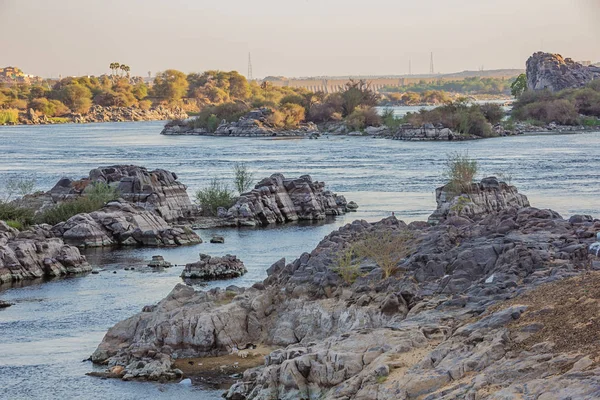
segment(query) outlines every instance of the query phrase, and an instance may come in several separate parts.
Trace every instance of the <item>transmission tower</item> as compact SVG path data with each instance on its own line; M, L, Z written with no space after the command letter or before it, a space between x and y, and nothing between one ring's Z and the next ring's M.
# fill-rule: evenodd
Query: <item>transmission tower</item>
M412 61L413 60L409 59L409 76L412 75Z
M435 74L434 63L433 53L432 51L430 58L430 74Z
M249 53L248 56L248 72L247 76L248 80L253 80L253 74L251 58L251 53Z

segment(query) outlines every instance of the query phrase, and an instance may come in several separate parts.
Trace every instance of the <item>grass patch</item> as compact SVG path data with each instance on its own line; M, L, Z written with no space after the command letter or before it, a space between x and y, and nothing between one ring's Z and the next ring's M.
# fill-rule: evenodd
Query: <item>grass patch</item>
M47 119L52 123L55 124L59 124L70 123L71 121L71 119L62 117L51 117Z
M8 109L4 110L0 110L0 125L7 124L14 124L18 123L18 118L19 114L18 110L14 109Z
M478 164L476 160L470 158L467 153L463 154L459 153L454 153L449 155L445 163L445 168L443 175L449 182L447 185L450 191L457 195L463 193L469 193L475 176L476 176L478 169Z
M200 205L205 216L218 216L218 208L222 207L226 209L230 208L233 204L235 200L233 193L226 184L217 178L213 178L208 186L197 191L195 196L198 204Z
M8 225L14 228L21 230L31 225L34 221L34 214L32 210L25 208L19 207L11 203L0 202L0 220L6 221Z

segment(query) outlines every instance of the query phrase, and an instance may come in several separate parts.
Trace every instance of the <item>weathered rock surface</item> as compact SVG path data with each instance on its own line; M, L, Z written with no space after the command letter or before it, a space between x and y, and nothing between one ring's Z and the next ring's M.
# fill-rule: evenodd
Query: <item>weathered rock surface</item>
M183 223L193 220L198 214L198 208L192 204L186 191L187 187L178 181L175 173L160 169L150 171L144 167L129 165L114 165L116 166L101 167L91 170L88 176L79 180L72 180L68 178L61 178L52 189L44 193L38 193L26 196L19 201L20 205L37 210L43 210L65 201L72 200L84 195L86 188L92 184L102 182L116 188L121 198L155 214L161 217L169 223Z
M420 127L414 127L410 124L401 126L398 130L391 135L391 138L396 140L415 141L447 141L456 140L475 139L478 137L474 137L456 134L451 129L440 126L435 126L432 124L426 124Z
M191 135L214 136L251 137L292 136L309 136L319 132L317 126L313 123L300 124L299 128L291 129L286 129L273 126L268 119L272 112L270 108L261 108L252 111L243 116L236 122L230 122L222 121L215 131L211 132L203 128L194 128L183 121L173 121L167 124L161 133L164 135Z
M160 106L146 110L134 107L105 107L98 105L93 105L90 109L87 114L74 113L63 116L68 122L77 123L119 122L136 121L144 121L165 120L184 119L188 118L187 113L182 109L178 107L172 109L162 106ZM38 117L34 111L31 109L25 113L22 113L19 117L20 124L53 124L53 120L44 115Z
M510 208L514 208L518 209L530 206L527 197L519 193L516 187L512 186L500 181L495 177L484 178L480 183L475 183L471 184L470 189L464 193L457 195L450 184L444 186L436 189L436 195L437 209L429 218L430 223L439 223L441 220L453 217L463 217L473 219L495 212Z
M8 226L4 221L0 221L0 283L4 283L39 278L47 278L79 273L90 272L92 268L81 254L77 248L65 244L61 239L57 238L49 231L50 226L37 226L33 230L20 232Z
M7 308L12 306L15 304L6 301L0 300L0 309L5 308Z
M92 356L93 362L123 367L126 375L147 379L175 376L168 359L222 355L243 342L281 347L266 358L264 366L245 371L242 380L230 388L227 399L404 399L513 398L526 392L532 398L593 398L600 395L600 369L580 354L556 350L551 343L534 340L540 324L527 325L526 318L535 318L519 300L503 306L503 301L514 298L540 285L579 275L589 265L590 257L587 250L600 226L600 221L582 216L567 221L553 211L507 205L490 207L473 219L453 215L434 226L424 223L404 224L393 216L374 224L356 220L324 238L315 249L289 264L282 259L268 269L268 279L249 288L239 290L233 299L222 289L199 292L180 284L161 302L112 327ZM398 263L398 272L385 280L376 259L355 260L366 274L345 282L340 275L340 254L374 234L405 235L409 255Z
M116 245L133 246L139 245L150 246L174 246L201 243L200 237L188 227L172 227L164 219L157 215L123 200L110 202L100 210L87 214L79 214L72 217L68 220L55 225L52 230L56 236L60 237L67 243L80 247L100 247Z
M148 266L152 268L168 268L172 267L172 264L164 259L164 257L159 255L154 255L156 256L152 256L152 260L148 263Z
M600 68L593 66L584 66L576 62L569 58L564 59L561 55L541 52L537 52L528 59L526 69L528 89L533 90L542 90L547 89L553 92L571 88L579 88L584 86L593 80L600 78Z
M325 185L323 182L314 181L307 174L296 179L287 179L281 174L273 174L271 177L261 180L252 191L241 195L235 205L230 208L223 216L237 225L245 225L249 226L264 225L302 220L322 220L329 216L340 215L348 211L346 199L324 189Z
M223 257L214 257L204 254L200 254L200 260L194 263L186 264L181 276L187 279L210 280L220 280L236 278L245 274L247 271L242 261L233 255L227 255Z

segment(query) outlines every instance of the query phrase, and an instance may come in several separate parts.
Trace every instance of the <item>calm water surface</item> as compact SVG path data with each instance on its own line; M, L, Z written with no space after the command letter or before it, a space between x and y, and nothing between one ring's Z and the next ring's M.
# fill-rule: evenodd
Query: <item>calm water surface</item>
M260 178L279 171L290 177L307 174L326 182L329 188L360 204L360 211L323 224L294 224L259 230L255 229L198 231L205 242L214 233L223 234L226 240L224 245L202 244L185 248L96 251L86 253L89 260L102 273L19 287L0 288L0 298L17 304L0 312L0 399L94 398L99 399L217 399L221 393L176 385L129 383L85 377L94 367L81 361L91 354L109 327L141 310L142 306L160 301L178 283L183 264L197 260L199 252L213 255L236 254L244 261L249 271L244 277L207 286L248 285L264 278L266 268L283 256L290 260L311 249L330 231L357 218L375 221L392 213L408 221L425 219L435 207L434 189L442 183L440 176L446 154L457 151L466 152L479 161L483 175L508 173L521 192L527 194L533 206L553 209L566 216L578 213L600 215L598 192L600 184L600 133L552 136L526 136L457 143L400 142L379 139L334 137L315 140L285 140L160 136L161 122L77 125L0 127L0 188L10 177L35 177L39 189L49 189L62 176L81 178L97 166L128 163L175 171L191 193L204 185L214 176L231 179L233 162L244 161ZM161 254L177 267L154 273L144 266L153 254Z

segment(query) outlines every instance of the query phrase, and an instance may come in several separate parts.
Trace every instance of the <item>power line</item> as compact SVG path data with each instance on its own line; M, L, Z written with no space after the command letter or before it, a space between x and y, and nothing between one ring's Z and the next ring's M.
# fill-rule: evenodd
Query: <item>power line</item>
M253 72L251 58L251 53L249 53L248 56L248 68L247 79L249 80L253 80Z
M430 61L430 74L435 74L434 63L433 52L431 52Z

